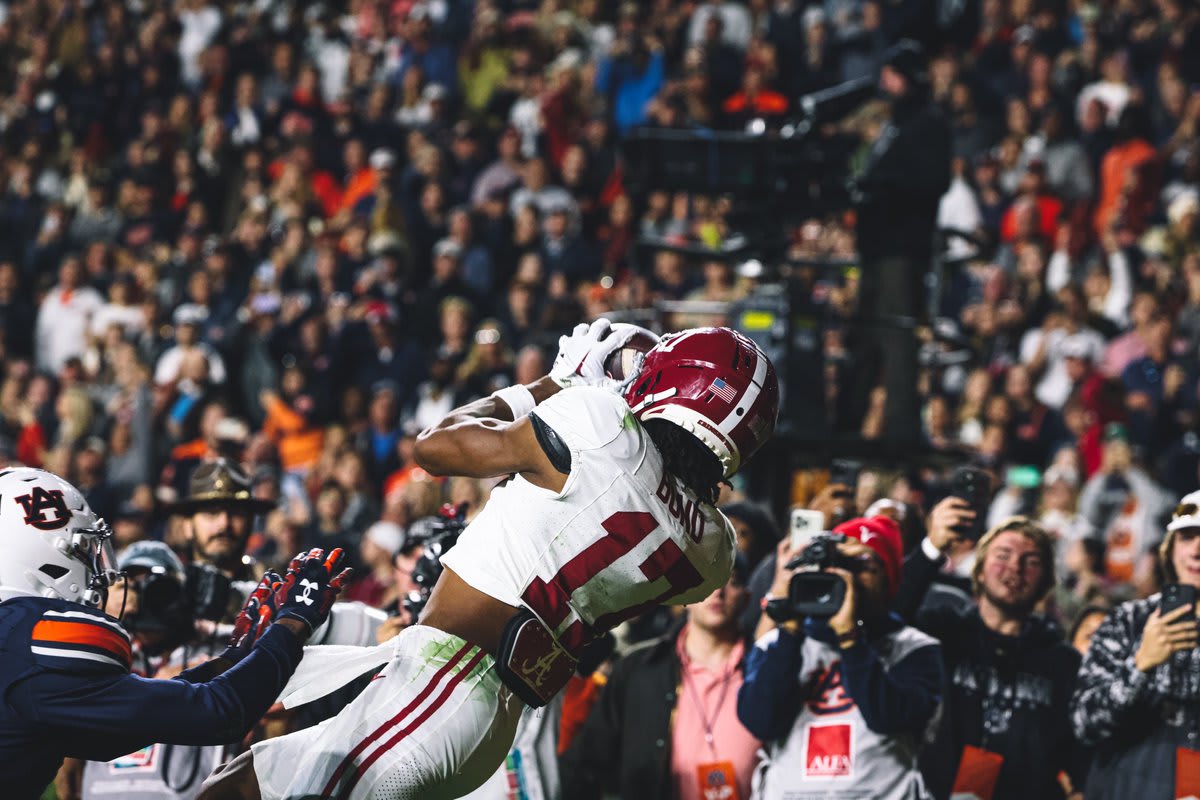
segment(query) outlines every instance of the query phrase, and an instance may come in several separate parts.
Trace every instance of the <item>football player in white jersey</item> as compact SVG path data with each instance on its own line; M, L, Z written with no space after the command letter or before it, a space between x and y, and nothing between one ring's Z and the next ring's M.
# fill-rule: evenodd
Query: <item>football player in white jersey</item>
M736 539L729 521L713 507L720 486L772 435L779 405L774 367L753 341L728 328L692 329L665 337L645 355L638 373L619 386L605 373L606 358L624 346L632 332L600 320L563 337L552 373L527 386L513 386L454 410L418 438L415 460L433 475L509 476L442 559L443 570L421 619L386 645L387 665L361 695L334 718L314 728L260 743L209 779L203 800L231 798L440 799L465 795L491 776L507 754L522 710L545 705L568 682L581 647L619 623L657 605L699 602L729 579ZM362 673L367 661L350 653L319 674L298 673L284 694L284 705L309 700Z

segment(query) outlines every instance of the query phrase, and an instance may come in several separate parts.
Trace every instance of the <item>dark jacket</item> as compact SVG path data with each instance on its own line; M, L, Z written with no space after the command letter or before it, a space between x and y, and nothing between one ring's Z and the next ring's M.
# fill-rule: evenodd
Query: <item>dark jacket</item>
M1086 797L1099 800L1136 797L1146 800L1175 797L1176 748L1200 749L1200 648L1176 653L1164 663L1147 672L1138 671L1132 662L1149 616L1160 604L1160 594L1146 599L1127 602L1115 608L1097 630L1082 665L1071 707L1072 725L1081 742L1096 749L1086 788Z
M949 125L938 109L921 95L915 95L895 103L892 118L872 145L863 170L855 180L860 196L857 203L857 242L862 259L867 262L887 256L902 256L913 259L923 268L929 263L939 201L950 183L951 137Z
M638 646L616 664L609 680L569 749L561 756L562 797L583 800L600 797L606 791L616 791L619 797L629 799L669 797L670 793L671 717L675 707L680 676L675 647L678 630L677 626L666 636Z
M945 604L919 606L938 569L938 562L932 561L917 547L905 562L904 576L896 603L897 612L913 621L917 627L941 641L946 680L943 711L934 738L921 753L921 770L931 791L939 798L949 798L966 745L986 749L1005 758L992 796L1025 800L1064 797L1057 775L1065 770L1079 788L1086 773L1083 758L1070 726L1069 705L1081 656L1063 640L1063 632L1055 622L1037 615L1031 616L1018 636L999 635L984 624L976 607Z

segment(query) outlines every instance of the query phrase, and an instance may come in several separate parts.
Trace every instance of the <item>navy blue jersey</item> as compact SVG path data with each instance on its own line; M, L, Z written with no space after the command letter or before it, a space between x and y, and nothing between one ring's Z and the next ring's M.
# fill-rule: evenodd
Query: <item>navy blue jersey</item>
M281 625L273 625L240 663L205 683L215 670L204 664L169 680L145 679L130 673L129 637L116 619L81 604L44 598L22 597L0 602L0 774L4 781L4 797L37 798L54 777L65 756L105 762L155 743L212 745L238 741L258 721L283 688L301 658L302 640Z

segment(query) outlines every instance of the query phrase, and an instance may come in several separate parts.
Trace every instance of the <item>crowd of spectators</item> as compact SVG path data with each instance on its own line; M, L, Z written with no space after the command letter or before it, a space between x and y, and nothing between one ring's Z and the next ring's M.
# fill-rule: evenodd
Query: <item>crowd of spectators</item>
M187 553L180 519L154 513L183 492L194 465L222 454L238 460L275 510L257 518L250 552L266 564L307 545L348 546L365 569L351 595L383 607L396 599L388 564L396 536L361 536L379 519L403 528L450 500L480 507L489 487L474 480L435 481L411 463L414 434L460 402L545 373L560 334L601 314L639 314L665 300L737 301L772 274L637 244L641 237L718 250L735 232L728 198L664 191L627 193L619 143L636 126L742 130L750 120L782 123L803 94L874 74L887 47L904 35L921 41L929 56L928 89L953 129L952 182L938 220L978 239L941 287L940 324L966 358L930 358L919 375L925 440L990 471L996 488L989 521L1025 512L1052 533L1060 579L1048 610L1066 625L1079 609L1154 592L1157 547L1175 499L1200 485L1200 10L1184 0L994 0L943 5L885 0L691 0L612 4L589 0L351 0L347 3L15 0L0 7L0 461L42 466L72 480L124 539L152 535ZM848 267L802 276L826 313L829 363L845 364L860 270ZM787 226L788 257L855 262L854 215L837 213ZM930 512L942 475L916 469L863 473L857 507L882 498ZM869 147L887 112L872 101L837 125ZM708 312L651 316L661 328L724 321ZM834 426L843 369L832 368L826 392ZM971 575L970 551L950 552L948 569ZM874 401L860 433L877 436L882 404ZM729 499L762 493L738 484ZM746 545L760 557L773 542Z

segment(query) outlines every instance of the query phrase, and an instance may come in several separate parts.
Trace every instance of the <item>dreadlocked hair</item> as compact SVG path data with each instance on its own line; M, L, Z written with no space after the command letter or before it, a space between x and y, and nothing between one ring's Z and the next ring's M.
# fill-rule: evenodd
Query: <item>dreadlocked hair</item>
M719 459L698 439L676 424L660 419L644 421L643 426L663 457L665 469L681 482L703 502L715 505L718 499L721 485L724 481L723 469Z

